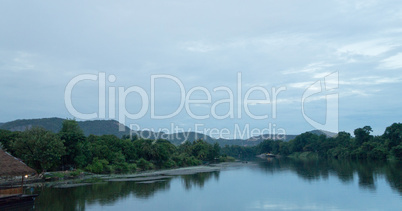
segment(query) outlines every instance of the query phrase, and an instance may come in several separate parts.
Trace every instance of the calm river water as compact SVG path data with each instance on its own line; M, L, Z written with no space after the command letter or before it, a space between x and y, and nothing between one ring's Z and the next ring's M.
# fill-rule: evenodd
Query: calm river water
M111 182L71 188L43 188L34 190L40 194L35 203L35 210L130 210L147 210L151 211L170 210L301 210L402 210L402 163L357 162L330 160L313 160L307 161L287 159L272 159L270 160L262 160L245 163L236 167L230 167L220 171L175 177L150 183L138 182Z

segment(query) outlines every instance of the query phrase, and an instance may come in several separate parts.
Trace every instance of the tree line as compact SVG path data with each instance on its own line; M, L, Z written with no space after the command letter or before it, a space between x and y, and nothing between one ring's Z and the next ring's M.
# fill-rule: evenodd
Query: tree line
M40 172L55 170L83 169L95 173L119 173L132 172L138 170L145 170L199 165L203 163L213 161L218 159L223 160L226 158L220 157L220 148L217 143L213 145L202 140L198 140L191 143L186 142L178 147L166 140L149 140L126 136L119 138L113 135L101 135L103 136L90 135L86 137L75 120L65 120L60 131L57 134L39 127L35 127L22 132L13 132L5 130L0 130L0 142L3 148L13 155L23 160L26 164Z
M369 125L362 128L358 128L354 130L354 137L352 137L350 133L344 132L340 132L334 137L328 137L324 135L319 135L308 132L299 135L294 139L288 142L280 140L265 140L255 147L233 146L226 146L222 148L221 152L238 158L243 158L252 157L257 154L266 153L270 153L283 156L290 156L311 155L321 157L340 159L358 159L381 160L385 160L389 159L394 160L402 160L402 123L395 123L385 129L384 134L377 136L371 135L372 129Z
M253 157L262 153L270 153L283 156L296 156L310 155L340 159L371 159L380 160L393 159L402 160L402 123L395 123L387 127L383 135L377 136L371 135L372 129L368 126L354 130L354 138L348 132L340 132L334 137L329 137L306 132L287 142L280 140L265 140L258 145L251 147L235 145L220 147L218 143L210 144L202 140L187 142L177 146L166 140L148 140L135 137L124 136L119 138L114 135L105 135L99 136L93 135L85 136L75 120L65 120L60 131L56 133L37 127L21 132L14 132L6 130L0 130L0 146L13 155L23 160L26 164L40 172L55 170L83 169L95 173L122 173L135 171L199 165L203 163L214 161L223 161L234 160L233 157L241 159Z

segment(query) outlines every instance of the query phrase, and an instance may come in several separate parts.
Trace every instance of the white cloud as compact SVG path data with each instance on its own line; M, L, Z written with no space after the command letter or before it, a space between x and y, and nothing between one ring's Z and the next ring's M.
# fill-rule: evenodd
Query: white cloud
M382 60L380 66L379 64L379 68L384 69L397 69L402 68L402 53L399 53L395 55L388 58Z
M312 84L314 83L310 82L297 82L295 83L290 83L288 86L292 88L304 89L307 88Z
M329 63L323 62L313 62L315 63L311 63L304 67L300 69L292 69L284 71L282 71L282 74L286 74L284 75L290 74L307 73L313 73L324 69L330 67L334 65Z
M351 78L347 80L340 81L339 84L344 85L359 85L359 86L363 85L367 86L378 85L386 84L399 83L402 81L402 78L398 77L392 77L372 76L367 76L365 77L361 77Z
M346 90L342 92L340 92L340 97L355 96L361 96L366 97L371 95L368 93L372 93L366 90L354 89L348 89L350 90Z
M346 45L338 49L337 52L340 54L356 55L369 56L377 56L389 51L393 49L398 46L400 45L398 44L392 43L391 41L385 40L379 39L381 40L372 40L354 43L352 44Z
M2 52L3 56L3 64L0 68L1 69L8 71L16 71L16 72L20 71L35 70L36 66L34 61L35 59L35 55L27 52L18 51L20 52L12 52L13 55L8 55L6 54L10 52Z

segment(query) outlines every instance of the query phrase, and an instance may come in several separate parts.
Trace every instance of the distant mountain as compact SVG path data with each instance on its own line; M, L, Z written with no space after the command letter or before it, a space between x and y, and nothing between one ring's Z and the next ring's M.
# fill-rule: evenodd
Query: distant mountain
M337 135L337 133L329 132L330 131L318 130L313 130L308 132L318 135L326 135L328 137L336 137Z
M198 139L202 139L207 142L210 143L214 143L219 141L205 134L198 133L194 132L181 132L183 133L178 133L168 134L167 137L168 137L167 140L168 140L174 144L178 145L186 141L192 142L198 140Z
M295 138L298 135L286 135L278 134L274 135L268 134L262 134L264 135L255 136L248 139L247 140L248 142L252 142L261 141L269 139L274 140L278 140L289 141Z
M62 124L65 119L55 117L55 118L31 119L16 120L10 122L4 123L0 125L0 129L3 129L13 131L23 131L31 128L37 126L45 128L45 129L56 133L60 131L62 127ZM120 123L115 120L94 120L92 121L77 121L80 127L83 131L86 136L91 134L96 135L102 135L107 134L111 135L115 135L120 138L123 135L128 135L130 132L129 128L125 126L126 131L120 132L119 127Z
M119 131L119 126L122 124L115 120L93 120L91 121L77 121L80 127L86 136L93 134L98 136L105 135L114 135L120 138L124 135L135 135L142 138L154 140L159 139L164 139L168 140L174 144L178 145L186 141L192 142L199 139L202 139L207 142L212 144L218 142L221 146L230 145L253 146L257 145L267 139L288 141L294 139L297 135L272 136L268 134L261 135L249 138L250 139L215 139L205 134L193 132L186 132L167 134L162 132L142 131L132 131L126 126L124 125L125 131ZM56 118L28 119L17 120L0 124L0 129L3 129L13 131L22 131L37 126L45 128L45 129L56 133L60 131L62 127L62 122L66 119ZM309 131L310 132L319 135L325 134L328 137L335 137L337 134L326 131L317 130Z
M0 129L10 130L11 131L23 131L32 128L32 127L37 126L45 128L45 129L56 133L59 132L62 126L62 122L65 120L61 118L44 118L42 119L27 119L17 120L9 122L3 123L0 127Z
M129 135L130 133L130 129L126 126L122 125L122 124L115 120L94 120L90 121L78 121L78 123L80 127L83 131L86 136L91 135L89 134L101 136L102 135L114 135L118 137L122 137L124 135ZM123 126L124 130L125 131L119 131L119 126Z

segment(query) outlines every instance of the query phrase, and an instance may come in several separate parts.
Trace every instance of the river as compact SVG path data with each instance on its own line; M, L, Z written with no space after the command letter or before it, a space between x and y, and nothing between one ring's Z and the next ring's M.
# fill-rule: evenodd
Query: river
M402 206L402 164L397 162L366 162L327 160L261 159L224 168L219 171L178 176L154 181L143 181L107 182L85 186L69 188L57 188L47 187L37 188L33 191L40 194L35 203L34 210L146 210L153 211L166 210L298 210L400 210Z

